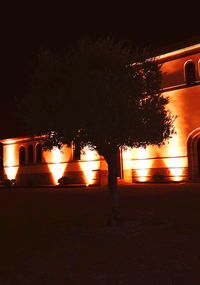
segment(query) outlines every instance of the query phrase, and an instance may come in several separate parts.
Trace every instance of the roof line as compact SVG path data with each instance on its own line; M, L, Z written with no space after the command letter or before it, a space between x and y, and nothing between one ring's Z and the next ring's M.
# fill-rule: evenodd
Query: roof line
M155 59L159 61L159 62L163 62L178 58L179 57L181 57L193 54L199 52L200 52L200 43L198 44L192 45L184 48L178 49L174 51L173 51L163 54L153 57Z

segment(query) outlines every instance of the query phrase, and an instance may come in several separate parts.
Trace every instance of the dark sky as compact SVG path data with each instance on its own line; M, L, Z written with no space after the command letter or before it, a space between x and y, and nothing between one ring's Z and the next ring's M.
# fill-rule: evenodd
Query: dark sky
M2 111L0 117L4 122L4 127L1 125L0 134L1 138L5 132L5 125L9 126L14 133L15 124L12 123L12 116L9 115L15 107L13 100L14 96L18 98L26 94L31 63L34 59L37 52L41 47L47 47L59 52L71 43L83 36L88 36L94 38L109 36L117 40L128 40L136 47L141 48L147 46L153 49L158 49L181 42L200 35L198 9L192 9L192 12L188 7L174 7L167 2L159 2L163 6L153 5L152 1L132 2L132 5L127 4L131 2L114 2L110 1L106 3L93 1L92 3L82 2L66 2L62 5L55 1L51 4L40 0L41 3L26 1L26 4L16 1L16 4L10 4L2 10L1 26L3 29L1 37L2 58L1 65L3 72L3 91L1 95L1 103ZM5 116L8 118L5 123Z

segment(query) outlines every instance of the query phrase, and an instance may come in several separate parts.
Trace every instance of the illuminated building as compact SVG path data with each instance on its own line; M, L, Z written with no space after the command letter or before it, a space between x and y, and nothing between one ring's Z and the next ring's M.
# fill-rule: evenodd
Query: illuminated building
M176 134L163 147L148 147L145 149L128 149L119 151L119 180L126 182L160 182L200 181L200 44L197 44L175 50L155 57L162 64L163 80L162 92L165 96L169 97L170 101L168 108L177 116L175 123ZM39 137L32 138L24 137L1 140L3 148L4 177L10 179L16 179L18 185L55 185L62 176L68 177L68 184L83 184L87 185L96 184L105 184L107 181L107 166L105 160L95 152L87 148L77 156L76 152L73 146L69 147L65 146L61 153L58 149L44 152L41 147L42 141Z

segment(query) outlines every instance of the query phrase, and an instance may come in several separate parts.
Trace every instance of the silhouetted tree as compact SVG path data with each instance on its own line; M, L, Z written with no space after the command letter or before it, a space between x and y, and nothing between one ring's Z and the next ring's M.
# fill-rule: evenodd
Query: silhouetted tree
M119 217L119 206L117 186L117 152L119 147L145 147L149 145L162 145L174 132L173 124L174 118L166 108L169 100L161 94L162 74L158 62L153 58L149 58L145 51L135 52L121 42L115 42L110 38L94 41L87 39L80 40L77 45L61 56L57 56L49 51L43 51L39 54L37 64L32 75L30 93L24 98L22 112L31 134L37 135L46 134L46 138L43 147L50 150L55 146L61 148L63 144L69 144L72 140L82 146L88 145L98 151L100 155L103 155L108 165L108 187L112 196L112 212L111 223L118 223Z

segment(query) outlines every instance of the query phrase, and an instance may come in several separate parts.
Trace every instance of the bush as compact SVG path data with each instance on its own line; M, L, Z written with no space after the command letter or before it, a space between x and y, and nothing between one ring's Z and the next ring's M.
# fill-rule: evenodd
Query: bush
M60 178L59 177L58 182L59 186L62 186L70 183L71 181L72 180L68 177L64 176Z
M11 187L16 186L16 180L14 179L9 180L11 179L4 179L3 181L3 185L6 187Z
M160 174L156 174L154 175L153 176L153 181L159 183L164 182L165 178L164 179L164 175Z

